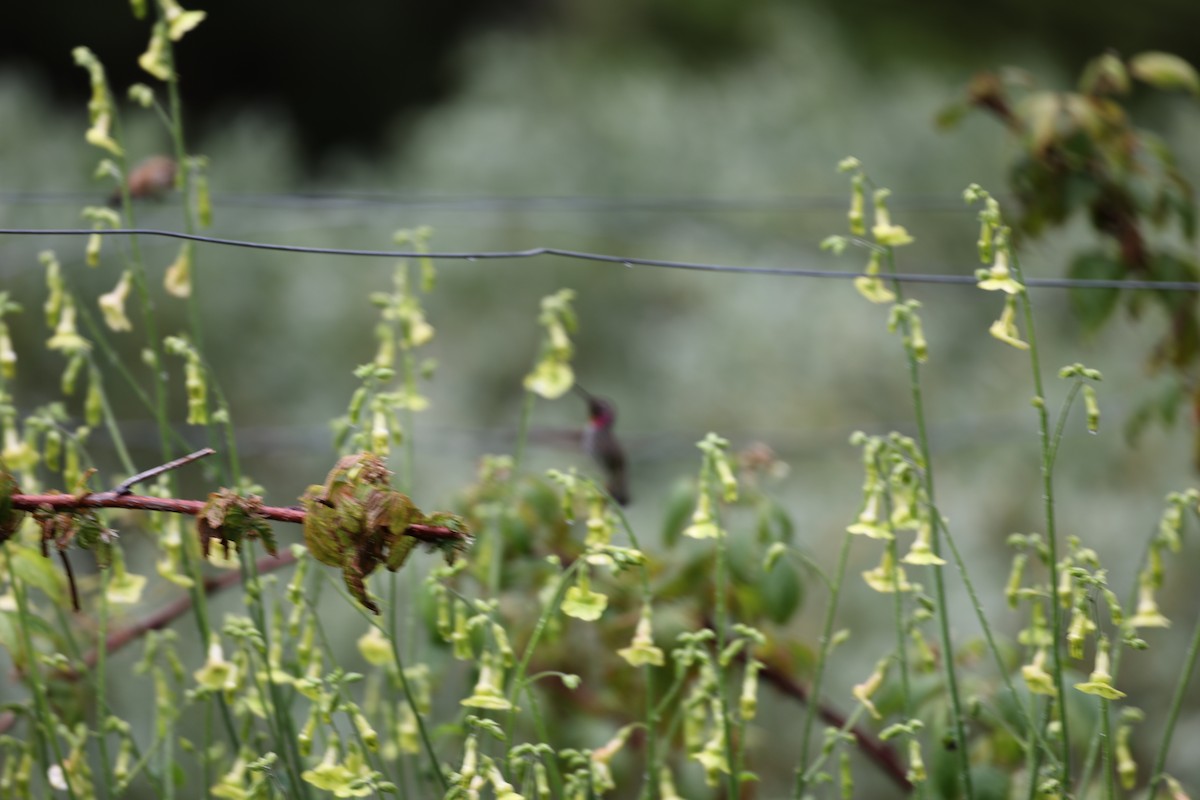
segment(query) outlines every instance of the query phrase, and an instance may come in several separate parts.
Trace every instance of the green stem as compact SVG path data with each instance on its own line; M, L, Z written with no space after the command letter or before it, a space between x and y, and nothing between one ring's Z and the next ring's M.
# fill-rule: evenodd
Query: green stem
M402 691L417 723L418 730L431 768L435 775L443 793L448 792L449 784L441 768L423 717L418 707L403 666L404 662L397 641L389 637L395 661Z
M827 607L818 649L816 671L806 709L800 750L801 760L796 772L796 779L793 791L793 800L800 800L807 788L811 766L809 762L809 753L812 731L821 697L826 669L832 647L833 628L842 585L846 570L852 535L844 532L839 555L837 568L830 586L830 600Z
M161 453L164 463L172 458L171 438L172 434L167 406L167 382L164 376L165 363L162 343L158 328L153 299L150 293L139 239L135 234L129 237L132 281L139 303L152 363L152 383L154 387L153 412L158 430ZM201 641L207 643L211 638L211 629L207 612L207 597L203 589L203 576L190 548L186 546L182 549L182 560L186 574L194 581L189 591L193 604L194 618ZM235 750L241 747L228 704L223 696L218 696L217 700L228 737ZM135 212L127 181L122 180L120 188L124 213L131 227L137 228ZM114 134L119 142L122 138L120 117L114 104L112 115ZM123 153L116 156L122 175L129 176L128 163Z
M124 380L126 385L149 412L156 414L155 400L148 395L113 348L102 326L98 324L88 307L76 302L76 310L88 331L90 341L98 345L107 362ZM122 439L111 427L116 424L114 417L112 423L106 422L114 441L114 446L118 448L118 455L124 467L132 474L137 471L132 462L126 463L129 454L121 455L125 447ZM182 451L189 449L189 444L184 437L170 430L170 436ZM95 358L89 360L94 364Z
M1050 755L1039 748L1035 748L1029 754L1027 771L1029 776L1028 793L1028 800L1036 800L1041 796L1038 790L1042 760L1044 755ZM1037 730L1045 732L1053 715L1053 703L1047 699L1042 706L1041 720Z
M736 729L729 705L730 675L722 657L729 635L727 540L727 533L718 521L720 531L717 539L715 589L716 593L717 653L714 666L725 733L724 740L726 762L729 768L725 775L727 798L739 797L740 767L734 745ZM712 493L714 489L710 487L706 490Z
M1062 648L1063 629L1062 610L1057 595L1060 567L1059 563L1053 480L1053 460L1056 455L1056 443L1051 440L1045 394L1041 373L1039 350L1037 342L1032 305L1026 290L1019 293L1028 337L1030 363L1035 392L1034 404L1037 410L1042 454L1041 463L1044 508L1050 574L1052 654L1053 670L1057 693L1056 700L1061 729L1060 780L1063 792L1070 793L1070 739L1067 713ZM1023 285L1023 277L1019 259L1010 247L1011 270L1015 280Z
M834 750L832 746L821 749L823 750L807 769L803 777L805 784L809 783L816 777L817 773ZM839 731L842 735L851 730L857 725L858 721L865 712L865 706L859 704L847 717Z
M535 727L535 732L540 742L549 743L551 738L549 730L545 727L544 716L541 712L532 680L526 686L525 694L529 701L531 717ZM551 797L563 797L562 777L557 763L557 759L552 756L543 761L547 769L547 775L551 789Z
M163 55L168 74L166 81L170 108L166 121L172 140L179 178L185 233L195 234L191 170L184 136L183 107L175 65L174 43L168 37L164 37ZM225 479L234 485L240 481L240 466L231 410L213 371L204 356L204 341L197 290L198 275L196 251L191 243L184 244L191 252L191 290L186 299L190 332L193 344L201 358L209 385L213 388L222 416L228 468ZM217 435L210 423L205 429L209 445L215 448ZM162 25L162 10L159 6L157 12Z
M1035 722L1032 711L1023 704L1012 680L1010 668L1005 663L987 618L982 604L967 571L965 562L949 530L944 524L939 512L935 507L932 511L937 525L941 529L963 581L973 609L982 629L988 648L996 664L998 673L1012 699L1015 706L1019 709L1027 729L1026 740L1027 747L1040 749L1046 746L1039 727Z
M371 625L379 630L390 643L402 693L416 721L419 734L432 771L438 780L443 794L449 789L448 781L443 773L423 716L416 703L416 699L404 670L404 661L397 640L389 634L377 617L371 615L349 596L343 587L337 583L326 573L318 572L314 580L328 580L339 595Z
M1161 741L1158 748L1151 773L1148 798L1156 797L1158 786L1164 781L1164 770L1166 758L1169 751L1175 727L1184 704L1186 692L1200 653L1200 618L1198 618L1186 655L1183 668L1180 672L1170 703Z
M303 797L311 797L310 784L302 779L304 759L299 750L299 738L295 729L295 721L280 686L273 678L268 655L271 651L271 630L266 620L261 595L262 589L257 572L257 564L249 545L244 543L239 549L239 558L248 614L262 639L264 670L262 680L266 681L269 700L263 698L263 704L278 748L282 751L282 756L288 772L291 792ZM257 662L254 658L247 658L251 671ZM254 683L259 684L258 678L251 676Z
M893 607L894 623L897 640L897 650L905 715L906 721L914 718L913 700L907 652L907 640L904 619L903 594L898 587L893 593ZM891 492L886 490L882 492L884 504L884 517L887 521L887 529L892 535L885 545L887 551L895 570L899 573L901 563L892 518ZM925 797L925 782L919 782L915 787L917 797ZM883 467L876 458L876 469L883 476ZM931 513L935 513L936 509L931 509Z
M138 299L149 348L152 354L152 371L154 391L153 410L158 429L162 457L164 462L171 459L169 418L167 408L167 387L163 372L165 365L161 339L159 334L153 299L149 291L144 259L140 247L140 239L135 233L128 237L131 257L130 268L133 285ZM129 164L123 150L115 156L123 179L119 186L124 214L131 228L137 228L136 215L128 184ZM112 114L114 135L118 141L124 140L120 116L114 103Z
M1101 720L1101 730L1104 741L1102 766L1105 774L1105 797L1109 800L1115 800L1116 794L1113 745L1110 716L1110 701L1102 698L1100 702Z
M101 585L98 599L99 609L96 641L101 644L96 651L95 680L96 706L98 710L98 746L103 774L104 796L107 797L110 791L115 791L112 769L112 760L109 755L104 716L108 713L106 672L107 664L107 648L103 645L107 641L109 608L107 592L111 576L111 569L101 569Z
M48 754L53 753L53 765L62 765L64 760L57 734L55 716L50 706L42 678L41 670L29 627L32 612L29 606L24 583L12 569L13 548L5 541L4 548L10 581L17 607L17 617L21 646L25 656L25 675L33 695L36 715L33 725L37 738L39 757L46 770L51 766ZM64 768L63 777L71 800L76 798L69 774Z
M100 371L89 354L88 358L89 370L89 381L94 382L101 399L102 413L103 420L123 468L129 476L134 474L137 470L129 454L102 380Z
M659 769L658 738L657 724L651 721L655 713L654 690L654 667L648 664L643 668L644 690L644 708L646 739L645 744L646 751L642 790L639 795L642 798L656 798L660 795L657 777ZM634 549L643 552L639 541L622 508L610 500L608 506L616 515L627 535ZM651 604L652 597L647 566L644 562L639 568L639 574L643 604ZM593 489L600 491L600 487L593 482Z
M1083 385L1083 378L1077 378L1070 387L1057 416L1054 431L1051 439L1051 443L1048 453L1048 458L1051 469L1053 469L1064 432L1069 413L1074 402Z
M949 608L943 570L935 566L930 569L933 576L940 642L942 648L946 684L953 715L953 727L956 743L956 753L965 798L974 797L962 702L959 689L949 617ZM903 319L903 329L911 395L918 434L918 442L924 466L922 472L926 495L931 508L937 508L930 446L920 378L918 358L911 341L912 326L908 318ZM941 547L940 525L933 525L930 540L930 548L934 557L940 557ZM894 248L890 247L885 249L890 274L897 275ZM899 302L903 302L903 288L900 280L893 280L893 290Z
M512 677L508 698L510 707L504 729L511 742L514 728L517 698L523 687L530 662L551 617L559 611L565 593L572 584L574 576L583 562L582 559L576 559L561 574L554 595L551 600L543 609L535 625Z
M176 717L173 715L166 720L161 753L163 768L162 772L165 777L163 782L165 791L163 795L163 800L174 800L176 783L174 776L176 766L174 754L175 724Z
M646 739L645 744L646 752L644 760L643 785L639 797L655 800L659 795L657 776L659 756L658 752L657 727L652 721L655 707L653 687L654 673L654 667L648 664L643 667L644 693L644 712Z

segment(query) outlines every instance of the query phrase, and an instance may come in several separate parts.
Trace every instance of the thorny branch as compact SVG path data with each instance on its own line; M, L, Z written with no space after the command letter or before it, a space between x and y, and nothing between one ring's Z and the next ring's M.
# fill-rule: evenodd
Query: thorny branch
M31 495L15 494L11 496L13 510L34 511L45 506L57 511L102 508L114 508L198 515L205 506L205 501L154 497L130 494L118 496L111 491L78 496L67 494ZM426 524L412 524L406 530L406 534L421 541L433 543L446 540L462 540L465 534L446 527ZM296 507L278 507L264 506L257 510L265 519L303 525L306 513L304 509Z
M153 497L109 491L78 496L67 494L30 495L14 494L10 496L11 510L32 512L39 510L66 511L102 508L113 508L200 515L206 506L205 501ZM114 630L107 637L103 645L105 653L112 654L151 631L164 628L190 610L193 604L192 596L185 595L162 607L142 620ZM442 526L414 522L405 529L405 535L427 543L460 541L470 535ZM302 508L261 506L255 510L264 519L303 525L306 513ZM239 584L242 576L237 571L206 578L203 585L204 594L209 595ZM265 556L257 561L257 573L262 574L294 564L296 559L288 551L276 556ZM96 647L85 656L82 665L60 672L58 677L68 680L79 680L83 670L94 668L100 651ZM10 711L0 715L0 735L10 729L17 722L17 716ZM122 486L135 483L132 479Z

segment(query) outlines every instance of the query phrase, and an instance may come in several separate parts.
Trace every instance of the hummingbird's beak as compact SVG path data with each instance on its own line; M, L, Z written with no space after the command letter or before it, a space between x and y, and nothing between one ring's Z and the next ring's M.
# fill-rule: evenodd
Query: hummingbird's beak
M591 402L596 398L576 381L572 387L575 392L586 401Z

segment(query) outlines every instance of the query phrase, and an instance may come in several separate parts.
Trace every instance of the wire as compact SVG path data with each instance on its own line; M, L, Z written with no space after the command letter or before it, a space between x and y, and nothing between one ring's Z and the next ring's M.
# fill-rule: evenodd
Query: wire
M0 235L65 236L145 236L169 238L230 247L305 254L376 258L420 258L469 261L530 259L551 256L583 261L617 264L630 268L636 266L710 272L844 280L865 277L864 273L798 268L745 266L620 256L550 247L537 247L519 250L463 252L426 252L397 250L355 249L293 245L213 237L168 230L140 228L125 229L27 228L0 228ZM1117 289L1200 292L1200 281L1165 281L1101 279L1030 278L1024 282L1028 287L1043 288ZM951 285L975 285L979 281L974 275L911 273L885 277L908 283Z

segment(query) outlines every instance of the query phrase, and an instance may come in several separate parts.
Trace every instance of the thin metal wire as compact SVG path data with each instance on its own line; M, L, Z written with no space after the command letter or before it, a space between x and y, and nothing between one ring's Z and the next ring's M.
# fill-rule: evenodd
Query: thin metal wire
M470 261L529 259L548 256L584 261L617 264L630 268L635 266L709 272L843 280L863 277L864 273L793 267L759 267L622 256L550 247L537 247L519 250L425 253L409 250L357 249L294 245L213 237L161 229L137 228L96 230L72 228L0 228L0 235L60 236L140 236L169 238L222 246L303 254L379 258L421 258ZM1106 279L1030 278L1024 282L1030 288L1122 289L1189 292L1200 292L1200 281L1161 281ZM887 275L888 281L893 279L908 283L951 285L975 285L978 281L974 275L918 273Z

